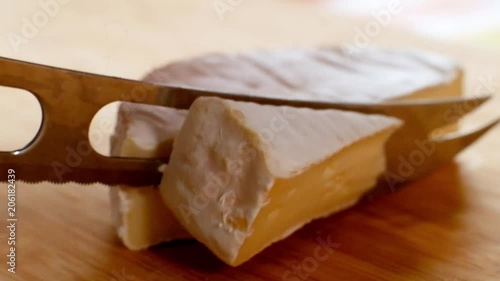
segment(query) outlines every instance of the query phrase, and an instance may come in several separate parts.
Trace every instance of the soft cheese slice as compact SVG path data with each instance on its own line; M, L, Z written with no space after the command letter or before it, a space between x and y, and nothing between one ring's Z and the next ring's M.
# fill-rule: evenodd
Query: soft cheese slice
M213 98L198 98L191 107L183 127L175 140L170 162L166 169L160 188L164 200L184 227L225 262L233 266L241 264L274 242L284 238L311 220L331 214L352 205L369 189L374 186L377 178L385 168L384 143L390 135L401 123L396 119L377 115L369 115L333 110L315 110L300 108L265 106L252 103L238 102Z
M361 102L375 102L387 100L397 100L442 98L462 95L462 71L458 64L451 59L435 54L416 50L367 48L361 49L352 56L339 46L330 48L259 50L233 54L210 54L172 63L154 71L147 77L150 80L171 85L187 86L225 92L261 96L314 100Z
M172 149L173 140L179 131L189 111L160 106L154 106L142 104L126 102L121 102L118 109L116 126L114 134L111 138L111 154L124 157L147 158L169 157Z
M158 188L154 186L136 188L138 187L119 186L110 188L110 196L113 219L119 236L125 246L130 249L135 250L143 249L163 242L191 237L177 221L171 212L165 205L161 198ZM187 110L181 110L158 106L150 106L123 102L119 106L115 131L111 139L111 155L124 157L149 158L169 157L174 139L181 127L187 114Z
M110 196L113 220L119 237L122 242L128 249L135 250L145 249L158 244L178 239L184 239L191 237L177 221L171 212L165 205L161 198L158 188L153 186L137 188L138 187L119 186L110 188Z

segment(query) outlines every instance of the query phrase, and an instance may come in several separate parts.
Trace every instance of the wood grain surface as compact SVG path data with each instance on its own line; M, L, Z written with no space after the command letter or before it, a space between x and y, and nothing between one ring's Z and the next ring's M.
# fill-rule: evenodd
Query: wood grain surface
M0 190L0 280L46 281L51 280L145 281L164 280L435 280L443 281L482 280L500 280L500 128L496 129L458 156L456 160L433 174L400 190L368 203L364 203L334 216L311 223L287 239L270 247L250 261L237 268L226 267L201 245L195 242L170 243L146 251L134 252L126 250L119 242L112 227L108 198L108 187L99 185L88 186L21 183L23 175L17 175L17 254L16 275L7 271L7 194L5 182ZM252 48L262 48L353 43L357 28L363 28L368 22L358 22L329 15L309 2L285 1L221 1L239 3L219 18L212 1L96 1L62 1L46 24L39 26L33 36L16 47L9 42L8 34L22 34L24 18L30 20L43 10L38 1L9 2L9 9L1 11L0 24L0 55L70 68L137 79L154 67L170 61L212 51L237 51ZM390 26L368 40L371 45L419 48L434 51L457 58L465 66L467 95L500 92L500 52L473 49L458 43L445 45L416 38L406 33L391 30ZM3 95L0 104L0 122L3 145L20 141L32 127L30 119L37 113L22 103L16 95ZM465 130L499 117L500 97L495 99L463 123Z

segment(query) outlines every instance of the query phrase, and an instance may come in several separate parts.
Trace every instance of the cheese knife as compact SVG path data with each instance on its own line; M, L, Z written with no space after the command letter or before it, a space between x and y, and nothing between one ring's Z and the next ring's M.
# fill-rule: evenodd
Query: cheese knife
M406 124L391 139L387 147L389 171L394 167L397 156L406 151L412 151L411 143L401 139L427 138L432 130L451 122L442 116L449 109L458 106L466 109L459 112L462 116L473 110L489 99L489 97L461 98L414 102L354 103L344 103L324 101L299 100L259 97L235 93L215 92L200 89L150 83L100 75L43 65L0 57L0 85L27 90L36 96L42 107L42 123L38 134L25 148L12 152L0 152L0 181L6 181L8 169L14 169L18 179L31 183L46 181L57 183L74 182L85 184L100 183L111 185L124 184L134 186L157 185L162 177L158 167L163 164L162 160L131 159L101 156L92 149L89 142L88 129L95 114L105 105L115 101L123 101L180 108L187 108L199 96L214 96L242 101L249 101L262 104L283 105L321 109L340 109L368 113L384 114L402 119ZM416 176L433 169L451 158L494 126L497 121L481 129L466 135L449 139L436 140L439 146L436 154L413 175Z

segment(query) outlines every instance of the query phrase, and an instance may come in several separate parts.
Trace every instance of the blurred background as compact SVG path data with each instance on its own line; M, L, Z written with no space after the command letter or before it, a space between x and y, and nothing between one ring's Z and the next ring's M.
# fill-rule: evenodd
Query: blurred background
M466 42L475 46L500 48L500 2L495 0L400 0L396 1L380 0L363 1L359 0L329 0L320 2L324 5L329 6L331 12L366 19L375 18L377 14L386 9L394 2L402 11L394 16L393 27L412 32L419 35L439 40L450 40Z

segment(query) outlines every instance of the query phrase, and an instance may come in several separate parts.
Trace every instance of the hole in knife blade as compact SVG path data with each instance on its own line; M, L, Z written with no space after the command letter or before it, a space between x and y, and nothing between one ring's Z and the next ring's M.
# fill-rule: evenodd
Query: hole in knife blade
M115 130L120 102L113 102L106 105L99 110L96 114L91 122L88 135L90 143L93 149L98 153L104 156L112 156L116 157L121 156L117 153L113 153L112 144L112 138L115 132Z
M31 93L25 90L1 86L0 87L0 152L13 152L27 147L34 140L40 129L42 122L42 108L37 98Z
M119 102L113 102L101 108L94 117L90 125L89 132L89 140L92 147L96 152L104 156L108 156L122 158L131 158L154 159L167 161L171 152L174 138L181 126L187 114L187 110L175 110L160 106L154 106L137 103Z

